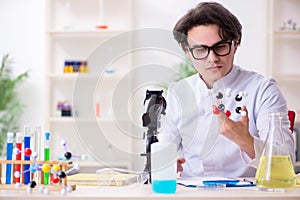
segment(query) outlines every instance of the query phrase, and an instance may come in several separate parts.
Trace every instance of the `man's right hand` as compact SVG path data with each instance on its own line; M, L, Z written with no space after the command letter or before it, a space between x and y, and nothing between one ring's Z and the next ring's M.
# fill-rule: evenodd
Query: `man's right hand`
M182 172L183 170L182 164L186 163L185 162L185 158L181 157L177 159L177 172Z

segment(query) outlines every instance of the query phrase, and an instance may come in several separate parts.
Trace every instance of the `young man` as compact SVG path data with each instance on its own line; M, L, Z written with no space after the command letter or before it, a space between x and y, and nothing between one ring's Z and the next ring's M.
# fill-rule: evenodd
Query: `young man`
M167 100L166 122L162 129L161 134L168 134L178 146L181 156L177 161L178 169L183 177L212 176L235 177L254 177L268 131L268 116L270 112L283 112L282 127L285 142L293 162L295 158L293 137L289 129L289 122L287 114L287 103L273 79L266 78L254 72L248 71L234 64L234 56L241 42L241 32L242 26L234 15L220 4L212 2L203 2L192 9L178 21L173 30L174 37L178 42L192 63L199 73L173 84L169 88Z

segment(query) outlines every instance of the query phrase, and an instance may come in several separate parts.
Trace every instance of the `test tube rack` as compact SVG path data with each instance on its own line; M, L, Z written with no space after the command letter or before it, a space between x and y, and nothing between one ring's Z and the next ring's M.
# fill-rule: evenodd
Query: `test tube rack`
M15 182L16 184L15 178L13 175L15 173L16 169L16 165L22 165L23 170L24 169L24 165L27 164L33 164L34 162L33 160L29 161L25 160L0 160L0 176L1 178L2 176L2 165L10 164L12 165L12 184L8 184L2 183L2 181L0 177L0 179L0 189L10 190L14 190L25 189L26 191L27 185L24 185L24 175L21 176L22 186L20 187L15 187ZM68 170L68 166L72 164L72 161L45 161L37 160L36 163L41 164L47 163L48 164L52 167L54 165L59 165L62 171L66 171ZM49 190L53 191L57 191L61 190L63 186L68 186L67 176L57 184L53 184L45 185ZM34 177L34 173L39 173L38 178L39 176L39 180L36 180L37 184L37 186L42 185L43 185L43 172L41 171L37 171L33 173L31 172L31 179ZM76 190L76 185L71 185L72 190Z

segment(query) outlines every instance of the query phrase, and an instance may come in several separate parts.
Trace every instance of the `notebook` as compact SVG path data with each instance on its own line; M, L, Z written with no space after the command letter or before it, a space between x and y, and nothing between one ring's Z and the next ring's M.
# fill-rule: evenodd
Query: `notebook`
M81 185L88 185L113 186L123 186L131 184L137 182L138 178L136 174L114 174L110 173L104 174L106 173L98 174L92 174L81 173L70 176L68 176L68 183L72 184Z

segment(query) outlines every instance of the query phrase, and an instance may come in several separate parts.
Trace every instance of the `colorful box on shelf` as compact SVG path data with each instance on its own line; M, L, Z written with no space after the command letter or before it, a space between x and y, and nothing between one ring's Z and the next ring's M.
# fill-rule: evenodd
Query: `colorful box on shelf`
M57 117L68 117L72 116L72 108L71 104L66 101L58 101L57 106L57 111L56 109L57 115Z
M85 61L75 60L65 60L64 63L64 73L88 73L89 70L88 67L87 61L83 60Z

